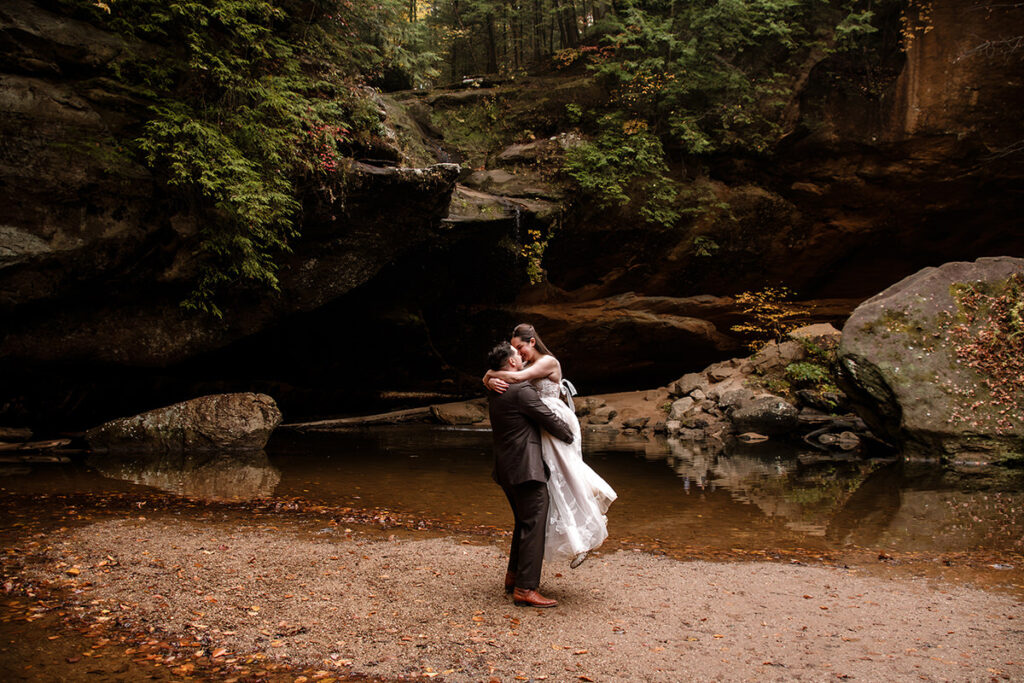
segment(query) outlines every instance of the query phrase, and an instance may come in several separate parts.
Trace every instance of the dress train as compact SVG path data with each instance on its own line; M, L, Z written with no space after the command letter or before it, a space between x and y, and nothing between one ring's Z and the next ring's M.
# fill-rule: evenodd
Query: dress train
M591 468L582 460L581 433L579 422L574 412L560 397L562 386L546 378L536 383L542 401L561 419L571 427L574 437L573 444L567 444L542 430L542 455L549 469L548 491L550 503L544 557L545 561L582 561L583 554L600 546L608 536L606 511L617 496L614 490Z

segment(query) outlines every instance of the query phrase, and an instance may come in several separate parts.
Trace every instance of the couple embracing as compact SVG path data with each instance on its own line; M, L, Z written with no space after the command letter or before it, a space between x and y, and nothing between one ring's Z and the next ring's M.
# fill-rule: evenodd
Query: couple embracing
M501 486L512 508L515 523L504 589L512 593L516 605L553 608L557 602L538 593L543 560L568 562L575 569L607 536L605 512L617 496L610 486L582 461L580 428L558 360L550 353L531 325L521 324L513 331L511 341L497 345L489 355L490 369L485 376L495 451L494 480Z

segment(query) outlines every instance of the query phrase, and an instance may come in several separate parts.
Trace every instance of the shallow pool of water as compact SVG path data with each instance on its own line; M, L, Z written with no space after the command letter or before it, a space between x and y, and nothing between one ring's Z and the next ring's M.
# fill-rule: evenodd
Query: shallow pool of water
M609 512L610 536L675 551L823 551L857 547L904 552L934 553L976 551L1011 554L1024 552L1024 472L1000 469L965 474L942 469L932 463L912 463L829 456L771 442L725 449L658 438L590 434L584 440L584 458L620 495ZM491 432L469 429L445 429L418 425L364 429L317 435L278 434L260 454L127 457L98 455L64 464L2 465L2 493L112 493L162 491L197 500L301 499L326 505L384 509L465 526L508 526L510 516L505 499L491 479Z

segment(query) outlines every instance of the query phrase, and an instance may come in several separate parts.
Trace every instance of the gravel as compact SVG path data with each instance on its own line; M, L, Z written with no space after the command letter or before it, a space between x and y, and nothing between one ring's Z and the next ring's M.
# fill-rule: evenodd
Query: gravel
M124 626L186 639L217 657L258 653L302 667L392 679L423 677L447 681L622 681L722 680L726 681L861 680L1024 680L1024 605L1013 595L902 577L865 576L852 569L797 564L688 562L626 550L593 556L577 570L546 566L541 591L561 604L550 610L516 607L502 589L505 550L477 537L373 539L337 526L311 535L264 525L217 527L194 521L135 518L94 524L51 536L48 557L33 569L37 577L72 589L68 594L95 619L115 619Z

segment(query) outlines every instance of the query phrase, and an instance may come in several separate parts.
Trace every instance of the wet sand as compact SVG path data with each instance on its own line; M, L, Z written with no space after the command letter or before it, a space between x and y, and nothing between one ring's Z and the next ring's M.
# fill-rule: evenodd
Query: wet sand
M261 667L286 665L287 680L364 676L393 680L419 678L453 681L678 681L907 680L964 681L1024 679L1024 607L1020 595L907 576L797 563L685 561L628 550L608 550L575 569L546 566L541 590L561 603L551 611L517 607L502 591L504 539L459 533L428 538L409 532L380 537L341 524L303 528L267 519L216 524L187 515L159 515L96 522L38 537L38 550L24 569L26 578L60 595L82 624L104 624L118 632L134 632L152 646L175 642L175 655L164 665L183 678L203 674L187 665L191 658L223 665L214 680L259 680ZM82 676L91 680L119 680L118 675ZM133 647L127 658L149 650Z

